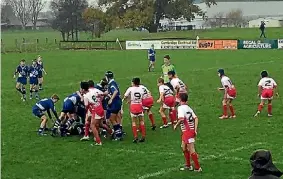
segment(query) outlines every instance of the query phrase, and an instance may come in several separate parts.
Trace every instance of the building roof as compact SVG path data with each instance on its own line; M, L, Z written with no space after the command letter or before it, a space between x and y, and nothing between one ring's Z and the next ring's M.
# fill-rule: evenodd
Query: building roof
M257 17L262 16L260 17L271 16L283 16L283 9L282 11L283 5L283 1L265 1L261 2L217 2L217 5L214 5L209 8L206 5L205 9L202 4L200 7L202 10L207 12L207 17L212 17L216 14L220 12L225 14L231 11L231 10L235 10L239 9L243 11L243 16L248 17Z

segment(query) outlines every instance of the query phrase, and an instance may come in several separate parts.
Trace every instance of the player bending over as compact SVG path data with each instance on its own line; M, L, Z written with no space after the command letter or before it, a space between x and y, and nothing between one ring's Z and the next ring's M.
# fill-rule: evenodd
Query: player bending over
M133 78L132 82L132 86L127 89L124 95L123 101L129 97L130 97L130 112L132 120L132 130L134 137L133 143L141 142L145 142L146 131L144 121L144 115L143 110L142 99L144 94L144 90L140 85L140 78ZM137 123L139 120L139 126L141 133L142 136L140 140L138 140Z
M22 94L22 98L20 98L24 101L26 101L26 90L25 86L27 83L27 79L29 71L29 69L27 65L26 67L25 61L23 58L20 62L20 63L17 67L14 74L14 78L16 78L17 73L18 75L18 76L16 84L16 90L20 92Z
M175 131L179 124L180 125L182 133L182 148L184 155L185 160L186 162L185 166L180 168L180 170L193 170L197 172L201 172L202 170L199 163L198 158L198 154L196 153L195 146L195 138L197 134L198 124L198 118L194 112L187 104L188 99L188 95L185 93L181 93L180 96L181 103L179 107L178 108L178 121L174 126ZM194 163L194 168L192 167L191 162L191 157Z
M187 93L187 87L182 80L179 79L176 75L175 71L169 71L168 74L169 80L170 78L170 83L174 89L176 100L176 102L177 106L180 102L180 100L179 95L183 93Z
M267 71L262 71L261 74L261 79L258 84L258 95L261 99L261 101L258 107L258 109L257 113L253 116L257 117L261 112L263 108L265 101L269 102L268 103L268 117L272 117L272 103L273 95L275 90L277 90L277 84L274 79L270 78ZM276 95L279 96L278 92L276 91Z
M222 102L223 111L223 115L218 118L223 119L228 119L227 105L229 107L231 114L230 118L236 118L236 117L233 105L232 106L232 102L236 97L236 89L232 82L231 82L230 78L225 75L224 70L225 69L220 69L219 68L218 73L219 78L220 76L222 87L217 89L220 91L224 91L224 94Z
M38 81L39 83L39 90L43 90L42 86L43 82L43 71L46 76L47 74L47 73L44 68L43 66L42 57L39 55L38 54L37 63L39 67Z
M164 79L164 83L169 83L170 81L168 76L168 72L170 71L174 71L176 74L175 66L171 64L170 60L170 56L169 55L165 55L164 58L164 64L162 66L162 74L163 72L162 78Z
M33 93L35 94L35 98L38 100L39 98L38 89L39 91L38 86L38 80L39 70L39 66L37 64L36 60L34 60L33 59L32 64L29 69L29 75L30 91L30 99L34 98L33 97Z
M164 84L164 79L160 78L158 80L158 84L160 96L158 100L157 99L157 103L161 103L161 105L159 111L163 121L163 125L159 127L162 129L163 128L167 128L168 126L176 121L176 114L177 112L175 108L175 98L173 94L173 92L168 86ZM172 122L167 123L167 118L165 112L166 109L169 109L169 117L171 121Z
M148 56L149 64L148 71L151 72L149 71L154 71L155 59L156 51L155 53L154 45L152 44L150 49L148 51Z
M152 96L150 91L145 86L141 85L139 86L143 89L144 93L142 101L143 109L144 109L144 113L147 113L149 118L151 122L151 126L152 130L155 130L156 128L155 122L153 114L151 110L152 106L153 106L154 100Z
M55 104L59 99L59 97L55 94L48 98L50 99L46 98L42 99L38 102L32 107L32 113L36 116L41 119L40 127L39 127L38 131L38 135L45 135L44 132L45 127L46 129L46 125L48 120L45 114L46 111L50 119L52 119L52 117L50 113L50 109L52 111L56 119L58 119L58 117L57 113L55 109Z

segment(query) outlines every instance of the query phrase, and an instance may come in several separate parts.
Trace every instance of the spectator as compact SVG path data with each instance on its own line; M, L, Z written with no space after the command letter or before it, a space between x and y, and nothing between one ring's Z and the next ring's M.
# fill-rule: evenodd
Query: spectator
M270 151L264 150L258 150L254 152L250 158L250 162L252 167L252 175L248 178L251 179L278 179L281 177L282 173L282 172L278 170L272 162L272 157Z
M265 22L263 21L261 21L261 24L259 30L260 28L261 32L260 39L263 35L264 38L266 38L265 33Z

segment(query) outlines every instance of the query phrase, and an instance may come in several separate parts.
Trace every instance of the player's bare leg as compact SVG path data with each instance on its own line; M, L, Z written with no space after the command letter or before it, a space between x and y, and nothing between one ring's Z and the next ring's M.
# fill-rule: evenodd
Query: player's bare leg
M92 117L91 122L91 126L90 124L91 128L92 132L93 132L94 138L95 143L93 144L98 146L102 145L98 130L97 129L97 124L100 122L96 122L98 121Z
M254 116L254 117L258 117L258 116L261 112L264 106L265 100L262 99L259 105L258 104L258 109L255 115Z
M117 115L117 121L120 125L123 135L127 134L124 132L123 131L123 116L121 111L119 111L119 113Z
M38 85L35 85L34 88L35 97L38 101L39 100L39 96L38 92L39 90Z
M198 154L196 153L194 143L189 143L191 144L187 144L187 148L189 152L190 150L190 154L192 159L194 163L194 171L199 172L203 171L202 170L200 166L198 158Z
M144 117L143 116L139 116L139 121L140 131L142 135L142 138L138 141L141 142L145 142L146 132L146 130L144 122Z
M230 112L231 114L229 118L236 118L235 111L232 103L233 99L227 99L227 106L229 106Z
M268 102L268 117L272 117L272 99L269 99Z
M181 145L185 160L185 165L179 169L182 171L187 170L192 171L194 170L191 164L191 155L189 150L188 149L187 145L182 141L182 144Z
M99 127L103 129L111 136L113 134L113 130L105 123L104 124L104 119L101 119L100 122ZM105 133L105 137L106 139L106 135Z
M61 136L66 136L67 132L72 125L75 121L75 114L71 114L67 115L70 117L68 119L61 129Z
M148 118L149 118L151 122L151 126L152 130L155 130L156 128L154 117L152 112L150 108L145 110L144 109L144 113L147 113L148 114Z
M227 119L228 118L227 109L227 100L225 99L223 99L222 102L223 113L222 116L219 117L219 119Z
M44 114L41 118L41 121L40 126L38 130L38 135L41 135L42 136L47 134L44 134L44 130L48 120L46 116Z
M84 134L83 138L80 139L80 141L89 141L89 132L91 120L91 116L87 115L86 116L85 125Z
M132 129L134 140L133 138L133 143L137 143L138 141L138 133L137 128L138 130L137 125L137 117L132 117Z
M167 120L167 118L165 112L166 109L161 106L159 110L159 112L162 118L163 124L161 127L160 125L160 129L167 128L169 126Z
M30 87L30 99L34 98L33 97L34 87L35 86L31 84Z
M43 76L42 78L38 78L38 83L39 81L38 85L39 83L39 90L43 90L42 86L43 82Z

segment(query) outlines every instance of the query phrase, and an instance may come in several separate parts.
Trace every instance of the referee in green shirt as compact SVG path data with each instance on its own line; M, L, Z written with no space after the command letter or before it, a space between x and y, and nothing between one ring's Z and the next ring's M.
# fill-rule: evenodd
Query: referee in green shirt
M170 56L169 55L165 55L164 58L164 64L162 66L162 74L163 72L162 78L164 79L164 83L169 83L170 81L168 76L168 72L170 71L174 71L176 74L175 66L171 64L170 60Z

